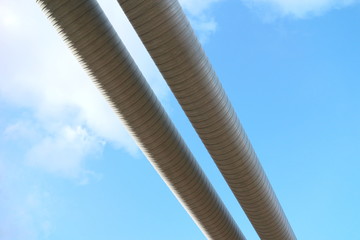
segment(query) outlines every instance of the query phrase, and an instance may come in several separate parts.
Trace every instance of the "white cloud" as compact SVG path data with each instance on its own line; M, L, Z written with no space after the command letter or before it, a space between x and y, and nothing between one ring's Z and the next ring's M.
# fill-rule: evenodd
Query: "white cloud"
M190 13L195 16L197 15L198 16L204 14L204 12L208 10L213 4L223 0L204 0L200 1L188 0L179 0L180 3L183 8Z
M179 1L185 12L187 12L190 21L192 26L196 31L198 35L200 42L205 43L208 39L210 35L216 31L217 24L214 18L211 14L210 11L215 3L222 1L223 0L204 0L200 1L188 0L181 0Z
M10 9L5 6L0 5L0 25L1 25L8 28L14 28L18 26L19 24L19 20L17 16L13 11L14 10Z
M27 154L27 160L29 164L42 168L48 172L67 177L80 179L81 183L86 183L89 174L89 170L84 170L84 161L89 156L98 154L101 150L103 144L102 141L95 136L91 135L87 130L80 126L73 127L69 126L64 126L53 134L52 136L46 136L41 139L41 141L36 143Z
M96 149L100 152L105 142L119 148L123 148L133 155L138 155L138 148L127 132L115 113L72 55L35 2L24 1L3 1L0 5L0 12L5 14L0 15L1 48L0 63L2 67L2 73L0 79L0 100L7 104L29 112L25 119L16 119L3 133L9 139L20 141L20 138L32 138L27 143L31 145L30 149L27 155L33 165L51 172L56 172L63 176L74 176L82 172L83 161ZM165 103L169 90L148 54L123 14L119 14L120 7L115 3L113 7L106 2L105 6L115 22L114 24L142 71L161 100ZM16 22L16 24L9 24L9 22Z
M269 16L272 15L272 17L285 16L289 16L297 18L303 18L320 15L331 9L336 9L348 6L359 1L355 0L242 0L246 3L253 7L259 8L263 12Z

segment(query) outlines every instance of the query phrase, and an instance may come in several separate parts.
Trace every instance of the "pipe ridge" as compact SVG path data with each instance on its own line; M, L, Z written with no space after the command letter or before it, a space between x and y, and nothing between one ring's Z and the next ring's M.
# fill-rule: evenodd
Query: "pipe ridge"
M99 88L115 111L122 120L142 150L155 168L206 236L210 239L223 239L233 235L235 239L245 239L230 215L183 140L147 83L120 40L113 34L114 30L101 10L96 1L92 0L84 0L79 7L84 8L75 12L79 13L84 9L96 9L85 13L76 23L71 20L80 17L76 14L64 15L73 18L65 21L73 24L64 24L63 19L56 17L62 13L74 11L74 4L63 3L56 13L52 12L51 6L45 6L43 11L49 12L48 16L61 34L63 38L86 71ZM165 132L158 135L156 141L150 142L151 131L158 130L159 126L167 128ZM190 208L196 205L202 206L209 199L214 203L200 212ZM104 49L97 51L90 51L91 45L89 39L96 39L94 47L99 47L103 43ZM164 169L164 167L176 166L181 167L177 162L184 162L183 167L174 172L170 169ZM111 61L117 61L121 66L119 74L113 71L116 65L112 65ZM170 151L175 146L179 147L181 155L175 156ZM38 0L39 4L46 2L60 2L55 0ZM108 27L109 31L100 37L99 33ZM123 92L117 89L125 86L129 91ZM168 156L174 156L175 161L170 164ZM93 14L99 8L100 15L94 18ZM196 184L205 188L198 192ZM138 81L138 84L126 84L130 81ZM94 25L101 30L90 30ZM160 120L154 122L158 115ZM185 193L190 199L184 198ZM168 154L164 155L167 150Z

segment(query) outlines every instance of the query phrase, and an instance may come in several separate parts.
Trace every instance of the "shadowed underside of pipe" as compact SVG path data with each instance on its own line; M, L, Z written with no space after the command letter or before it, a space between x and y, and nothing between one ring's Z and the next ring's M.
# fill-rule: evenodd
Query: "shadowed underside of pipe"
M169 187L203 232L210 239L245 239L232 218L207 179L157 99L99 6L95 0L38 0L38 2L69 46L120 117L136 140L142 150Z
M177 0L117 0L144 44L165 79L200 137L229 185L261 239L296 239L289 223L265 174L251 145L216 75L182 10Z

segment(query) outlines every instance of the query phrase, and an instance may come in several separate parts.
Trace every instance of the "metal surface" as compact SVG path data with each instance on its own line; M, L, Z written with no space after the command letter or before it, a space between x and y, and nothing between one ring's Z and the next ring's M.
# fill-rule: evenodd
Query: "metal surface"
M181 203L206 236L210 239L245 239L232 218L207 179L152 91L96 1L92 0L37 0L44 11L87 71L129 130L146 156Z
M228 98L181 8L177 0L117 0L147 49L200 137L232 190L261 239L296 239L291 227L249 141Z

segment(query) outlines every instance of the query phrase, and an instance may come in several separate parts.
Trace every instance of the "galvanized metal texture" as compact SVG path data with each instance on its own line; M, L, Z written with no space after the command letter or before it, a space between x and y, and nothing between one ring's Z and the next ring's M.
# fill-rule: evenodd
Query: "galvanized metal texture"
M286 239L296 239L292 229L273 190L248 138L211 65L206 56L177 0L117 0L135 29L171 89L229 185L261 239L281 240Z
M164 110L116 33L96 1L92 0L37 0L44 11L77 57L129 130L146 156L193 219L209 239L245 239L227 210L223 204Z

